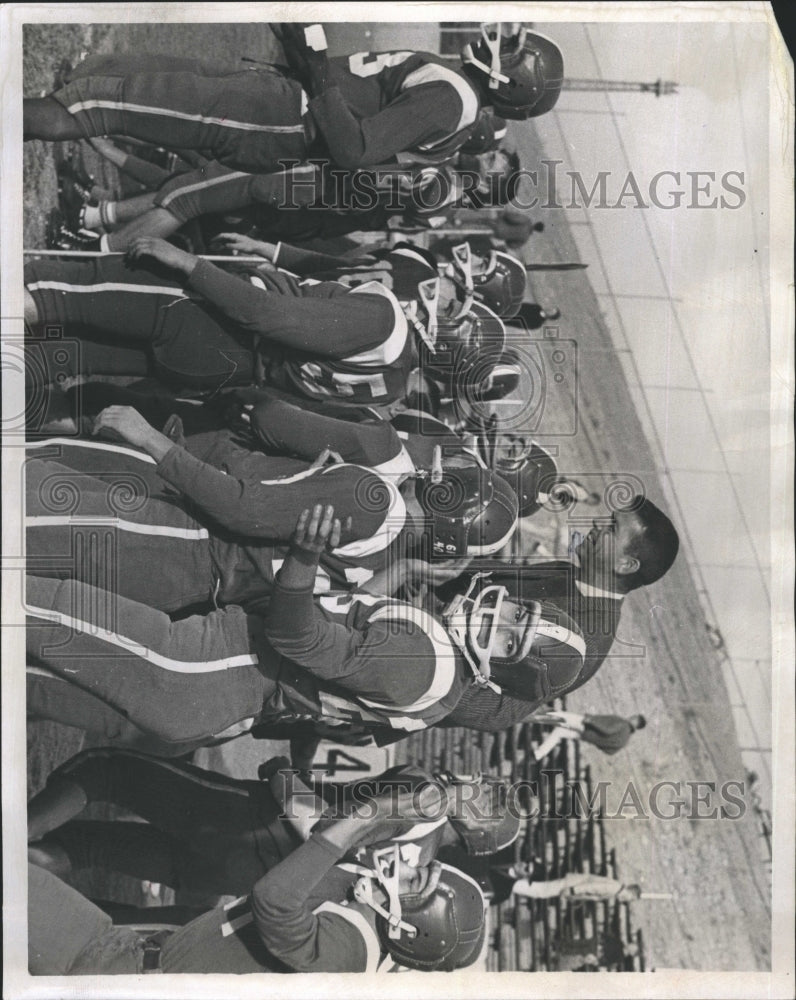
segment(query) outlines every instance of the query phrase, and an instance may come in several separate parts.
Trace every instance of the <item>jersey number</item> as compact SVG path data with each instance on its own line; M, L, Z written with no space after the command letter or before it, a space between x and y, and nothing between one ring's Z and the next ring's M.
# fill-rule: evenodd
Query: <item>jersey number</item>
M350 771L363 771L367 773L371 773L371 767L367 762L357 758L341 750L336 749L328 751L326 762L324 767L329 775L333 775L339 772ZM338 763L339 759L349 763Z
M373 53L363 52L352 54L349 58L349 71L354 75L361 77L368 77L376 75L382 71L385 67L398 65L412 55L411 51L401 52Z

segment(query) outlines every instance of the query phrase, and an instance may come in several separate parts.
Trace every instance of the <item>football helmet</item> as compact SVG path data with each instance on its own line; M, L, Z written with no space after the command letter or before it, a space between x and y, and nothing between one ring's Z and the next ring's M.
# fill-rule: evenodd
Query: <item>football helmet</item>
M488 574L475 573L466 591L455 595L443 611L443 621L449 634L472 669L477 683L531 702L543 702L563 691L575 680L582 668L585 656L585 642L580 628L567 614L550 602L524 599L514 596L507 585L487 583ZM508 656L495 653L502 604L506 600L525 607L529 613L522 639Z
M545 36L520 26L510 37L501 37L501 24L481 24L481 40L466 45L462 52L463 69L466 75L481 88L487 102L491 104L496 114L508 119L520 120L540 116L553 108L560 94L564 76L563 56L555 42Z
M455 170L461 175L461 192L462 206L476 208L493 208L507 205L515 195L521 163L519 154L502 149L474 155L461 153ZM473 185L472 180L473 176L478 178L477 184ZM464 178L466 174L470 175L465 182Z
M479 775L467 778L444 772L433 776L440 782L453 789L454 808L448 815L448 822L458 834L468 854L476 856L492 854L514 843L519 836L521 824L520 816L508 807L508 787L505 781L490 775Z
M502 399L516 390L519 386L523 370L522 360L516 351L509 349L496 354L486 353L473 359L469 357L456 374L456 392L460 399L472 405Z
M513 486L518 496L520 517L531 516L548 500L557 483L558 471L554 458L545 449L529 438L516 434L498 434L495 444L494 459L494 469Z
M469 243L465 242L451 247L451 263L443 266L446 274L456 282L465 296L470 296L504 319L512 318L518 314L525 295L527 276L524 264L514 256L502 251L492 250L487 257L473 252Z
M488 108L482 108L479 114L475 128L468 139L460 148L460 155L477 155L497 148L500 142L505 138L507 130L507 124L505 120L496 115Z
M459 870L436 861L431 864L429 880L423 890L414 894L399 894L397 890L398 845L374 852L374 871L359 879L354 888L354 898L375 911L377 931L381 942L394 960L408 968L424 971L451 971L474 964L484 943L486 902L481 889L475 881ZM380 902L374 891L379 886L387 898L387 906Z
M501 319L487 306L472 301L472 296L468 295L471 304L465 314L452 318L446 317L437 319L433 348L426 344L426 349L421 351L421 362L424 374L440 379L447 384L452 383L454 376L477 365L479 358L484 355L494 356L504 350L506 338L506 329Z
M431 521L433 555L442 557L485 556L495 554L505 546L516 530L518 511L517 497L510 485L500 476L475 464L464 467L442 467L440 476L432 474L419 477L416 484L416 498Z

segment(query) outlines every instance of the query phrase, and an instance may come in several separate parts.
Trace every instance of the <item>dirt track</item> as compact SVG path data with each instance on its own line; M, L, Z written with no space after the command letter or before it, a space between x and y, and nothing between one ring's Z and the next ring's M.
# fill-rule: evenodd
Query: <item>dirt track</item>
M716 784L745 778L717 655L708 640L693 581L682 557L666 580L628 599L616 650L626 654L613 656L590 684L570 700L570 708L623 713L644 712L650 724L624 752L611 759L586 751L596 778L613 782L608 801L616 805L631 778L642 796L658 781L708 781ZM768 889L751 813L742 820L617 820L608 827L625 878L640 881L647 890L674 893L674 900L636 903L636 921L643 926L653 965L705 969L764 969L770 963ZM586 272L535 275L533 284L540 300L557 303L562 309L561 336L577 339L579 352L578 389L579 421L577 434L561 443L560 468L579 477L629 473L640 478L654 501L661 496L651 457ZM236 25L223 28L134 25L96 32L103 50L157 51L236 60L241 55L266 56L272 41L262 25ZM50 151L42 144L26 148L25 245L41 245L43 209L55 203L55 180ZM68 34L49 29L29 29L38 33L32 60L26 70L26 94L35 95L50 85L53 67L63 54L75 58L87 40L78 28ZM51 767L77 748L75 738L54 726L31 729L29 767L30 785L37 788ZM576 251L562 211L543 216L546 232L534 237L529 251L539 260L576 259ZM265 756L264 748L243 740L215 763L236 771L239 759ZM522 151L528 163L540 154L531 131Z

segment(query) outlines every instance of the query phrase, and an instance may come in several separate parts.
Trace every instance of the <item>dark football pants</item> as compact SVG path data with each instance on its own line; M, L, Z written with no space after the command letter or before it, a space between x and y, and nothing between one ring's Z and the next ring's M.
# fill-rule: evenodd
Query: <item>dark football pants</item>
M106 474L105 481L56 462L36 459L26 462L26 551L28 568L35 576L78 580L163 611L171 612L209 601L213 595L216 574L210 552L210 532L174 502L151 496L144 482L134 472Z
M247 728L261 714L263 703L276 689L275 679L282 659L264 641L261 621L245 614L238 606L173 622L164 613L74 580L57 580L28 576L27 597L28 626L26 630L28 662L63 677L125 715L133 725L165 741L210 740L237 724Z
M211 308L191 299L176 281L141 268L130 268L121 257L110 256L84 261L33 261L26 267L25 282L36 304L42 326L64 330L60 338L31 340L38 364L44 373L71 376L82 374L143 375L147 370L146 359L151 357L158 372L177 385L210 388L251 383L253 379L253 356L249 337L234 332L231 324L225 324ZM116 342L123 352L115 359L112 343ZM35 369L28 378L35 382Z
M247 732L243 726L233 726L229 736L210 740L201 738L187 741L163 740L145 732L131 723L127 717L96 696L53 673L36 666L27 666L26 671L26 714L30 721L52 721L84 731L104 745L132 749L167 759L179 758L190 754L204 746L220 744Z
M183 60L176 72L137 70L121 62L112 75L79 76L51 95L77 120L86 137L106 135L127 136L160 146L208 151L215 159L232 168L262 173L278 170L280 160L304 160L308 146L302 114L304 99L300 85L274 70L252 70L219 76L208 76L199 62L191 66Z
M99 974L133 974L141 971L142 952L139 935L132 929L124 927L114 928L110 917L79 892L48 871L28 864L28 948L29 972L34 975Z
M98 867L209 895L246 894L260 877L300 844L299 836L278 819L280 810L267 783L253 780L238 780L180 762L168 762L132 752L104 748L86 750L55 771L47 783L56 782L61 775L74 781L85 791L88 801L112 803L146 819L148 823L71 821L46 837L65 848L74 869Z

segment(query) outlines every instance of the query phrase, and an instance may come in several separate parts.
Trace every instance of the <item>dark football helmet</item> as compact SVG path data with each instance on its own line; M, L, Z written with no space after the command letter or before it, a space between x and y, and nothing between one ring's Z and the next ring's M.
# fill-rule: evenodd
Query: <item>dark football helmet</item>
M403 966L420 971L452 971L469 966L477 960L484 943L486 902L479 885L467 875L455 868L436 861L432 862L429 880L421 893L398 895L391 872L397 870L398 846L374 853L375 867L373 874L360 879L353 890L355 899L375 910L377 930L380 940L393 959ZM378 902L373 894L377 885L388 897L387 907Z
M517 527L518 503L516 495L509 484L496 474L474 464L462 467L443 466L437 473L419 478L416 485L416 496L424 511L431 521L433 554L444 557L483 556L495 554L505 546L512 536Z
M477 155L497 148L499 144L506 136L507 124L505 120L495 115L491 109L483 108L479 113L478 119L474 130L467 141L460 148L460 155Z
M494 469L514 487L519 501L519 517L531 516L546 502L556 486L558 471L554 458L543 448L530 438L516 434L498 434L495 447Z
M505 350L506 330L501 319L487 306L472 301L472 296L468 295L471 304L465 314L454 318L437 318L433 349L428 345L420 351L423 373L451 385L455 376L475 366L480 356L488 354L493 356Z
M487 574L476 573L472 577L466 591L455 595L443 612L443 620L447 630L474 672L476 682L531 702L543 702L563 691L575 680L582 668L585 656L585 642L580 628L566 613L551 603L525 599L513 595L508 586L487 582ZM524 606L529 613L523 638L509 656L502 656L494 652L500 620L500 609L505 600Z
M520 816L509 808L507 782L490 775L478 775L470 778L460 777L446 772L433 776L440 782L453 789L454 807L448 814L448 822L458 834L468 854L477 856L493 854L509 846L516 841L520 833L521 823ZM462 789L463 794L457 794L457 788Z
M486 101L492 105L496 114L508 119L520 120L540 116L553 108L560 94L564 76L563 56L555 42L545 36L521 27L509 37L501 37L501 24L481 24L481 40L465 46L462 53L465 74L481 88Z
M525 295L527 275L524 263L506 252L493 250L486 256L473 252L469 243L465 242L451 248L451 263L443 266L446 274L460 286L464 294L470 296L504 319L512 318L518 314Z

